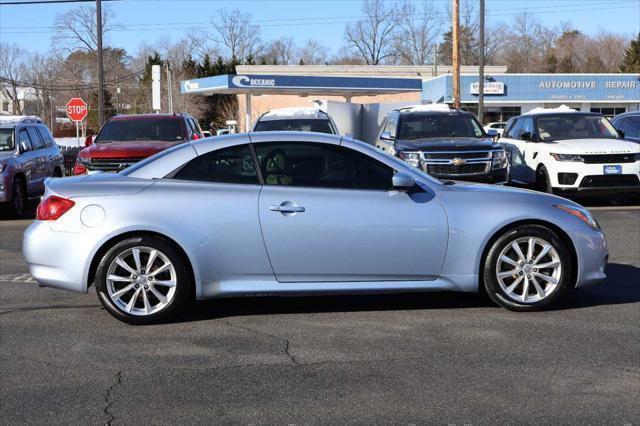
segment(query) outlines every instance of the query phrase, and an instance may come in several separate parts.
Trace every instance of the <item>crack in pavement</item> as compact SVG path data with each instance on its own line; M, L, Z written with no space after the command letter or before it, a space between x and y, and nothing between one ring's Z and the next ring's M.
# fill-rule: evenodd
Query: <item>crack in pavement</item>
M284 339L278 336L256 330L248 327L235 324L228 320L224 323L231 327L237 328L246 331L250 332L257 335L264 335L273 339L280 341L284 340L285 345L284 352L286 355L294 365L298 364L295 357L291 351L291 344L288 339Z
M111 396L112 398L111 392L118 386L122 383L122 371L118 371L116 375L116 380L107 390L105 394L105 403L104 414L109 417L105 424L110 426L115 419L115 416L109 411L113 404L113 401L111 401Z

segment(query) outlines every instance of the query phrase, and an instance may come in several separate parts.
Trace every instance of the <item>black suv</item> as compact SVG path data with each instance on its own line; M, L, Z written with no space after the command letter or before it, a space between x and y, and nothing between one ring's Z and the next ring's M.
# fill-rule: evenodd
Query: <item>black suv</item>
M505 150L488 135L472 113L451 109L442 103L434 105L421 105L397 109L388 114L376 142L376 147L403 160L435 177L441 178L488 183L506 183L509 178L509 167Z

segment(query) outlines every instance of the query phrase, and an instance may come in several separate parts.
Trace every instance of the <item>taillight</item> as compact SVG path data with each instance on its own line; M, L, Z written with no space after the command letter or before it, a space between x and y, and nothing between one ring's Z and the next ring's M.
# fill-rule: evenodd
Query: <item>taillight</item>
M53 195L41 201L37 208L37 212L36 219L44 221L52 220L56 220L69 210L75 205L74 201Z

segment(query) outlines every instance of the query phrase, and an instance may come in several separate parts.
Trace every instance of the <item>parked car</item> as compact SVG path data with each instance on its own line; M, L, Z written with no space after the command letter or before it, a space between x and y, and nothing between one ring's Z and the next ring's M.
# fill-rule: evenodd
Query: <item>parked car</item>
M203 133L196 119L187 114L143 114L139 115L121 115L112 117L106 121L94 139L87 138L87 147L79 152L74 169L74 174L82 174L93 171L119 171L143 159L163 150L188 141L203 138Z
M553 109L535 109L529 113L510 119L500 142L508 149L510 156L512 182L520 184L534 186L543 191L567 194L640 194L640 144L622 140L613 125L602 114L581 112L562 107Z
M204 299L236 295L414 292L440 290L475 292L484 289L494 302L512 310L527 311L549 307L569 289L597 283L605 278L604 268L608 255L604 235L589 212L574 202L538 192L500 186L443 182L367 144L345 137L317 133L265 132L225 136L173 147L116 174L97 174L48 182L46 196L38 208L38 219L25 231L23 251L31 273L41 285L82 292L94 283L100 300L112 316L132 324L165 320L180 312L191 298ZM63 252L66 256L51 256L52 251Z
M498 136L501 136L505 127L506 123L504 122L491 122L486 125L482 128L488 133L493 130L494 130Z
M622 136L624 139L639 143L640 143L640 111L634 111L616 115L611 121L616 129L622 132Z
M275 109L261 115L256 122L253 129L254 132L263 131L307 131L331 134L337 134L337 128L331 117L326 112L314 107L293 107L289 108Z
M0 203L9 207L14 215L20 218L24 213L26 199L31 196L39 196L44 192L44 180L49 177L63 177L64 165L63 158L47 126L38 117L24 116L0 116Z
M445 104L433 104L400 108L389 113L382 127L376 143L378 149L402 159L433 176L438 178L493 183L506 183L510 177L505 151L501 145L493 141L485 131L472 113L451 109Z

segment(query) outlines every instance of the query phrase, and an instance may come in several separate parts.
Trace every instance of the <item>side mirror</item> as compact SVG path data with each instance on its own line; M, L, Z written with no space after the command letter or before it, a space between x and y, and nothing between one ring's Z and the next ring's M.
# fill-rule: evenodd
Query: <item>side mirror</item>
M410 174L399 172L393 175L392 184L393 188L397 190L404 191L408 190L414 187L416 183L414 178Z
M487 135L494 140L497 140L500 136L497 130L495 129L490 129L487 131Z
M520 136L520 140L527 141L531 141L533 140L531 132L523 132Z
M88 147L93 144L93 136L87 136L85 139L85 147Z
M385 131L381 133L380 138L380 139L385 140L387 140L392 141L393 139L390 132L389 131Z

